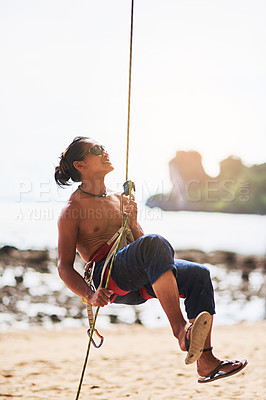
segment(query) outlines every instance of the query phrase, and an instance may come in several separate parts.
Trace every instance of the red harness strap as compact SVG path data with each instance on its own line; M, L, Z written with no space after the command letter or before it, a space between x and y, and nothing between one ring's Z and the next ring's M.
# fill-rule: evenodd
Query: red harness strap
M111 303L113 303L117 296L123 296L129 293L130 293L130 291L126 291L122 289L119 288L119 287L114 280L110 276L108 287L108 289L113 291L114 292L114 296L112 298ZM109 268L106 268L106 269L104 276L106 282L109 272Z
M144 286L139 290L140 292L140 296L141 294L142 298L146 300L154 298L154 297L148 294Z
M106 243L94 252L90 259L90 262L95 262L95 263L99 262L102 258L106 256L110 250L115 240L109 245ZM113 303L117 296L123 296L129 293L130 293L130 291L126 291L120 288L119 287L114 280L110 277L108 288L114 292L114 295L111 301L111 303ZM146 290L145 287L141 287L143 288L139 289L140 294L144 300L147 300L153 298L153 296L149 295ZM108 276L109 270L109 268L107 268L104 275L106 281Z
M93 262L94 261L95 263L99 262L102 258L106 256L110 250L115 240L109 245L106 243L103 245L98 249L94 252L89 261L89 262Z
M117 296L123 296L129 293L130 293L130 291L126 291L120 288L119 287L114 280L113 280L111 276L109 281L108 288L114 292L114 295L111 301L111 303L113 303ZM144 300L146 300L154 298L154 297L148 294L144 286L140 289L139 290L140 294ZM108 276L109 270L109 268L107 268L105 272L105 279L106 281Z

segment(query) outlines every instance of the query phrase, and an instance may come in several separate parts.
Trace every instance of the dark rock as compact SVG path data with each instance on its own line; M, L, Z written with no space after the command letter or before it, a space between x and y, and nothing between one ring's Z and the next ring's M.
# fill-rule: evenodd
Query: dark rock
M242 271L242 280L248 282L249 280L249 271Z
M218 251L211 252L209 255L209 262L214 265L221 265L221 264L225 265L229 267L237 267L237 254L233 252L217 250Z
M23 276L15 276L16 284L19 285L22 283L23 283Z
M0 247L0 256L3 255L11 255L12 253L13 252L19 249L15 248L17 247L7 245L5 247L4 245L1 249Z
M59 315L53 314L49 316L51 317L50 318L53 323L57 323L62 321L62 317L57 316Z
M40 272L48 273L49 271L48 265L50 260L49 255L49 250L18 250L17 248L10 246L4 246L0 252L0 264L3 268L8 265L11 266L22 266L25 268L30 267Z
M42 322L44 318L45 316L46 318L46 314L42 312L38 312L35 318L36 318L37 321Z
M203 251L194 249L189 249L187 250L176 250L175 253L175 258L179 259L183 259L188 261L195 262L202 264L210 262L209 261L209 259L208 254Z
M109 316L111 324L115 324L119 323L118 319L118 315L116 315L110 314Z
M244 270L248 271L252 271L252 270L256 269L257 265L257 261L256 257L250 256L246 256L248 257L244 257L242 261L242 266L241 266Z

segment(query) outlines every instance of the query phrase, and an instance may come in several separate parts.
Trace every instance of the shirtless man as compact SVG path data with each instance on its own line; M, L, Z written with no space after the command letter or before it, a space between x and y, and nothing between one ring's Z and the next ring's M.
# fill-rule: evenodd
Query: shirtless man
M197 361L197 372L201 377L198 382L208 382L237 373L246 366L247 360L224 362L213 356L211 344L212 317L215 312L213 290L208 269L201 265L173 258L174 252L170 244L161 235L145 235L137 220L137 203L126 198L123 211L129 218L129 226L133 235L133 242L117 252L108 288L100 287L95 291L90 288L83 278L73 267L76 249L87 264L91 259L96 261L93 279L96 289L99 285L103 266L106 256L106 244L121 227L122 219L120 208L120 195L106 189L104 178L113 168L108 153L97 141L84 137L77 137L61 155L59 166L55 169L55 180L59 186L69 185L69 181L81 182L78 188L71 196L58 221L59 238L58 245L59 262L58 267L60 277L72 291L93 305L102 307L111 302L130 304L140 304L151 298L157 297L166 313L174 335L177 339L181 350L188 351L186 360L187 364ZM185 320L181 310L179 300L180 295L184 297L189 322Z

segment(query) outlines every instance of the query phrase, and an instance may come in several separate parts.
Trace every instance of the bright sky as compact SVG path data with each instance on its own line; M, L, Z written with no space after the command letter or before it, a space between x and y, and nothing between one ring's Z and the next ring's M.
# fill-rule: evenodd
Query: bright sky
M129 174L145 197L157 190L169 190L168 163L178 150L197 150L201 152L207 171L212 174L218 173L218 162L231 154L238 156L247 164L266 162L266 0L135 0L133 56L130 161ZM24 200L40 196L40 191L51 191L51 200L56 200L56 195L53 174L58 157L76 135L92 136L107 147L116 170L108 180L114 185L125 180L125 158L127 113L130 13L131 0L0 0L0 105L1 113L0 126L2 138L1 159L4 170L1 175L1 199L20 199L19 191L30 191L22 196Z

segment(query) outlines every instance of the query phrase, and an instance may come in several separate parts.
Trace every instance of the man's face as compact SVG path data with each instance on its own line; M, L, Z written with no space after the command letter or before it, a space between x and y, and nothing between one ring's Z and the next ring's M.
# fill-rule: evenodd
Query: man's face
M83 161L84 161L86 169L87 169L92 172L97 173L101 173L105 172L106 173L111 172L114 168L111 163L109 157L109 155L106 149L98 142L90 139L91 140L87 140L85 145L84 146L84 152L85 156Z

